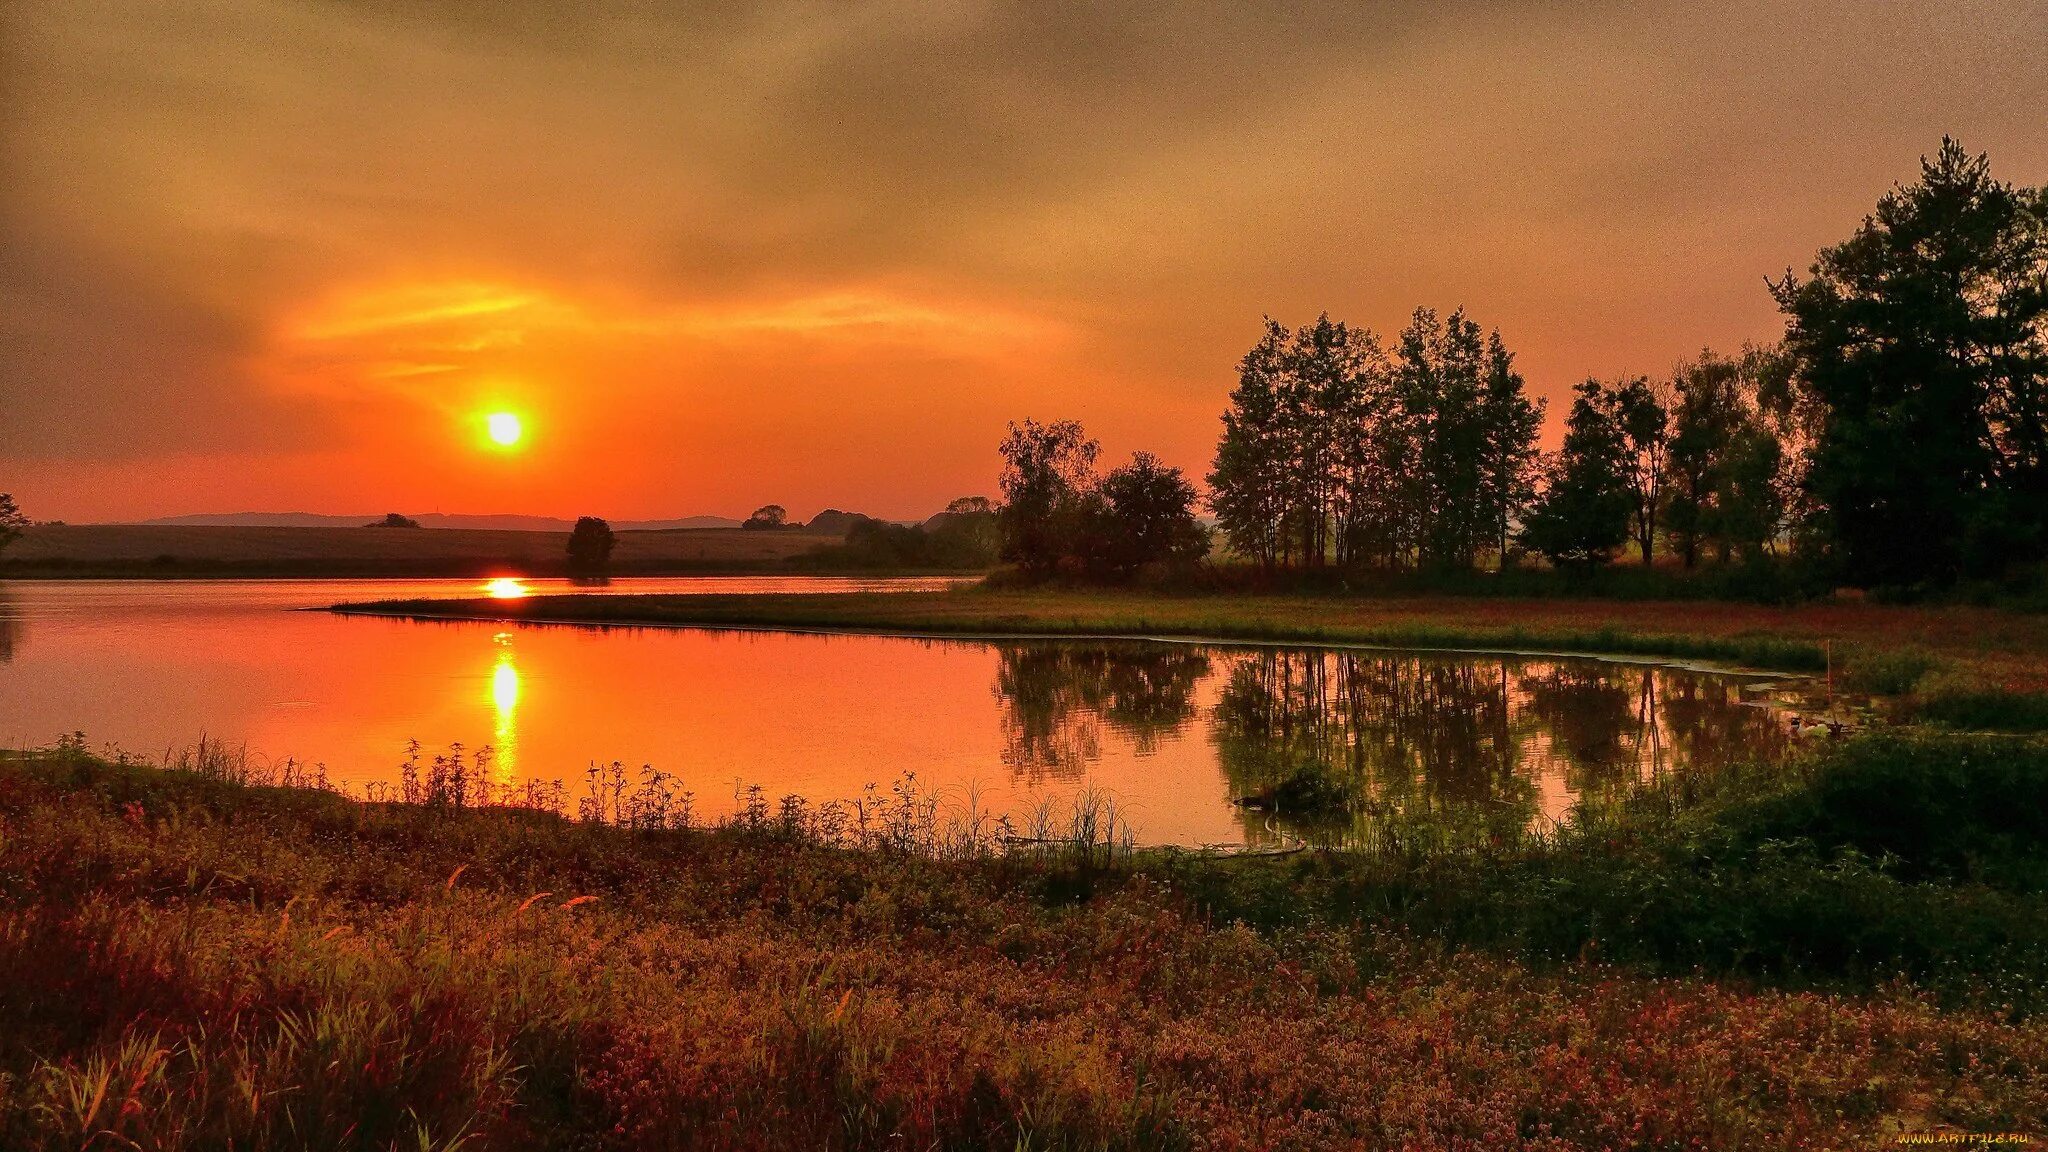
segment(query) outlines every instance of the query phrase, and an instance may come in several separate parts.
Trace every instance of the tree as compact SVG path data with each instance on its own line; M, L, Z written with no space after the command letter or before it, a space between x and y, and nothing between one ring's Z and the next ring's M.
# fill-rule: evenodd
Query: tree
M780 505L768 504L754 510L742 524L742 529L755 530L771 530L785 527L787 519L786 510Z
M2017 189L1992 178L1986 156L1971 156L1949 138L1932 161L1922 158L1920 182L1888 192L1850 240L1822 251L1804 280L1789 272L1771 288L1789 323L1785 343L1800 388L1818 417L1804 484L1823 518L1821 533L1847 580L1870 585L1948 581L1968 568L1987 569L2041 552L2048 523L2048 214L2048 190Z
M1100 447L1087 437L1078 421L1061 421L1046 425L1028 419L1021 425L1012 423L999 449L1005 461L1000 481L1004 503L998 518L1002 537L1001 559L1016 563L1026 572L1041 576L1055 571L1063 558L1071 557L1087 513L1083 497L1094 488L1094 466Z
M985 495L956 498L945 509L928 520L923 527L932 538L931 552L942 561L941 566L962 567L983 567L995 564L1001 549L998 505Z
M1513 370L1513 358L1496 330L1489 337L1486 364L1486 382L1481 402L1484 454L1481 469L1481 508L1490 526L1503 570L1511 564L1511 532L1514 521L1533 501L1539 439L1547 408L1545 401L1528 399L1522 377Z
M1723 487L1730 444L1744 419L1740 382L1741 367L1737 362L1704 350L1697 359L1680 365L1672 377L1671 428L1666 457L1664 525L1667 538L1686 568L1695 567L1702 544L1712 530L1718 496Z
M1096 547L1090 549L1101 567L1114 574L1128 576L1148 564L1191 565L1206 556L1210 543L1210 531L1195 518L1196 491L1179 468L1167 466L1148 453L1139 452L1126 464L1108 473L1095 491L1099 499Z
M21 535L31 522L19 509L12 495L7 493L0 493L0 551L4 549Z
M583 516L576 521L568 539L567 550L571 566L590 568L601 567L608 562L616 542L614 533L606 521L595 516Z
M1548 465L1545 488L1527 518L1522 534L1525 544L1559 567L1591 568L1607 562L1614 550L1629 540L1632 496L1626 474L1630 440L1619 422L1610 391L1591 378L1577 386L1562 445Z
M370 523L367 527L409 528L417 529L421 526L416 519L410 518L396 512L386 513L382 519Z
M1671 420L1665 467L1662 531L1687 568L1695 566L1702 550L1711 544L1724 562L1733 553L1753 555L1772 546L1787 521L1791 458L1801 437L1780 378L1781 356L1772 350L1747 346L1737 358L1706 351L1675 369L1669 388Z
M1731 437L1719 479L1712 521L1713 533L1725 557L1732 553L1749 560L1769 550L1784 521L1785 501L1780 479L1783 469L1783 449L1780 439L1758 421L1745 421Z
M1631 500L1629 518L1631 535L1639 548L1644 566L1652 565L1665 465L1669 423L1666 401L1646 377L1634 377L1604 391L1603 402L1610 406L1614 422L1625 438L1621 472Z
M1510 527L1529 498L1542 409L1529 401L1498 332L1488 337L1460 311L1441 321L1432 310L1418 309L1391 357L1371 331L1320 316L1314 324L1291 330L1268 318L1263 336L1241 361L1210 481L1210 505L1233 550L1269 568L1290 564L1471 566L1480 551L1508 545Z

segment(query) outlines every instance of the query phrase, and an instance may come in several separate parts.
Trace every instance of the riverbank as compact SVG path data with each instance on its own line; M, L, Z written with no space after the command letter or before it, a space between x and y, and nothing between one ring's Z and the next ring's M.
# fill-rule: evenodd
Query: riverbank
M703 831L640 814L630 829L426 792L420 804L366 804L200 762L190 772L108 763L74 750L0 761L0 987L0 1142L9 1147L621 1147L921 1147L1868 1147L1907 1131L2039 1133L2048 1114L2048 1025L2033 1007L2001 1009L1999 978L2033 987L2037 973L2007 966L2039 954L2041 831L2012 815L2040 798L2041 752L2021 742L1856 743L1799 773L1672 808L1673 794L1610 813L1575 840L1436 856L1312 854L1261 860L952 851L914 820L866 850L847 850L786 809ZM1965 758L1989 767L1979 784L1928 808L1906 794ZM1898 967L1952 989L1937 999L1887 976Z
M368 527L352 528L140 525L37 525L0 555L0 579L209 578L478 578L502 576L557 577L570 575L564 533L508 530ZM902 574L801 559L842 539L830 533L713 528L619 532L606 576Z
M939 593L799 596L546 596L515 600L398 601L339 606L340 610L422 618L554 621L585 624L866 630L944 635L1136 636L1614 655L1712 662L1749 668L1836 676L1838 688L1886 694L1976 692L2023 696L2048 693L2048 617L1969 607L1929 607L1834 603L1779 607L1727 603L1487 598L1459 596L1172 596L1130 592L965 589Z

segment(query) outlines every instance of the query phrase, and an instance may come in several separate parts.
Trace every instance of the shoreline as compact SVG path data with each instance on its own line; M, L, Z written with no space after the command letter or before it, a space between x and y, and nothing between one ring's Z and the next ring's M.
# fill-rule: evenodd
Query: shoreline
M830 636L855 636L960 642L1075 641L1148 643L1227 648L1316 648L1325 650L1586 660L1753 678L1758 680L1813 679L1811 672L1704 661L1681 656L1565 648L1481 646L1336 639L1308 640L1283 636L1262 637L1131 631L987 631L919 629L885 625L840 625L725 622L601 620L592 618L478 614L384 609L374 602L298 609L342 615L435 622L511 623L601 629L658 629Z

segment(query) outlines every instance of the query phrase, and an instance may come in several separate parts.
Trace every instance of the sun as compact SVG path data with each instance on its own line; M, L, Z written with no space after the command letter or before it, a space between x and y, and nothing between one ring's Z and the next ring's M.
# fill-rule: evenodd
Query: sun
M491 441L503 447L511 447L516 445L522 440L524 433L522 420L517 414L509 412L494 412L486 416L487 433Z

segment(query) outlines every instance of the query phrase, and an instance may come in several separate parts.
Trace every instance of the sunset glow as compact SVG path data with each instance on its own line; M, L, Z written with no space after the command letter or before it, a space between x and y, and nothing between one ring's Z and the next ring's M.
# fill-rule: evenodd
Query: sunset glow
M529 593L527 587L521 580L511 577L500 577L488 581L484 590L489 597L496 599L518 599L526 597Z
M486 416L487 435L492 442L502 447L513 447L520 443L524 435L523 422L517 414L506 412L495 412Z
M474 20L438 6L302 5L220 0L185 20L131 0L92 7L30 0L9 6L0 295L20 301L0 350L0 471L35 517L85 522L268 507L348 515L429 509L625 519L745 514L772 501L802 519L828 506L911 520L993 486L993 447L1011 419L1083 418L1110 458L1142 447L1199 480L1211 465L1223 398L1264 313L1297 324L1325 310L1391 334L1415 306L1468 307L1506 338L1533 393L1552 401L1543 443L1555 447L1572 385L1590 373L1659 373L1700 349L1773 339L1783 324L1761 281L1841 234L1947 130L2028 182L2048 171L2048 142L2032 113L2048 83L2035 6L1992 0L1979 20L1931 4L1875 24L1861 5L1652 4L1620 14L1557 3L1507 7L1476 26L1462 10L1397 2L1379 19L1263 18L1199 6L1143 18L1112 5L1042 22L1001 4L825 17L769 9L706 23L652 8L585 20ZM1334 145L1313 125L1360 125Z

